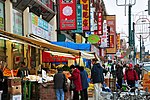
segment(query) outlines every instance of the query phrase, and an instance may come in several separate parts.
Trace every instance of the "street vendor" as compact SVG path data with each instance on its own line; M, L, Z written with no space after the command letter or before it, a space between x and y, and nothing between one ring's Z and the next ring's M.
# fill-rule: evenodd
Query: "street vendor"
M21 66L18 71L17 76L18 77L24 78L24 77L29 75L30 73L29 69L25 66L25 62L21 62Z

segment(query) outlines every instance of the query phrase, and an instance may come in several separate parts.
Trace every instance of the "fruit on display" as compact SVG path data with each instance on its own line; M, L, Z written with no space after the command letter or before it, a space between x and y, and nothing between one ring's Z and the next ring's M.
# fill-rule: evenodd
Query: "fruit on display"
M94 90L94 84L90 83L89 84L88 90Z
M12 76L11 70L7 68L4 68L3 71L3 75L6 76L10 76L8 77ZM12 70L14 76L17 76L18 70Z

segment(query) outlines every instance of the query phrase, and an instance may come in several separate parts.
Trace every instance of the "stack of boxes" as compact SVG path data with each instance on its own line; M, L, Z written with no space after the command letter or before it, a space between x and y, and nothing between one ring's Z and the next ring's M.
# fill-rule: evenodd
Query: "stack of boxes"
M8 78L8 92L10 95L10 100L22 100L22 91L21 82L21 78L15 77L11 77L13 78Z
M150 75L147 73L148 74L144 74L143 81L143 90L145 90L147 88L150 93Z

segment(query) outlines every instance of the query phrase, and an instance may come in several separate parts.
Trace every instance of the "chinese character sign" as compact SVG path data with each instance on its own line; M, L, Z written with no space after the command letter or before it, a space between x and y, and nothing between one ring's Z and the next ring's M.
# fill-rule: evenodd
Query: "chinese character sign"
M84 5L83 6L83 20L82 18L83 24L83 30L90 30L90 21L89 20L90 14L89 7L90 9L89 4L89 0L80 0L80 4Z
M77 28L76 21L77 20L76 15L76 0L59 0L59 20L60 24L59 22L60 28L60 30L75 30Z
M120 47L120 34L117 34L117 48L119 51Z
M97 34L100 35L102 35L102 13L100 12L98 12L98 30Z
M77 30L72 30L73 33L82 33L83 32L82 29L82 5L81 4L77 4Z

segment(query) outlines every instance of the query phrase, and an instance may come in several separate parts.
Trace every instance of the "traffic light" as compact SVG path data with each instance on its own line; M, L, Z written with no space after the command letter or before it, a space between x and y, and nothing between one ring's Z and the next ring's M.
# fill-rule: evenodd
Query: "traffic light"
M110 26L107 26L107 47L110 47Z

